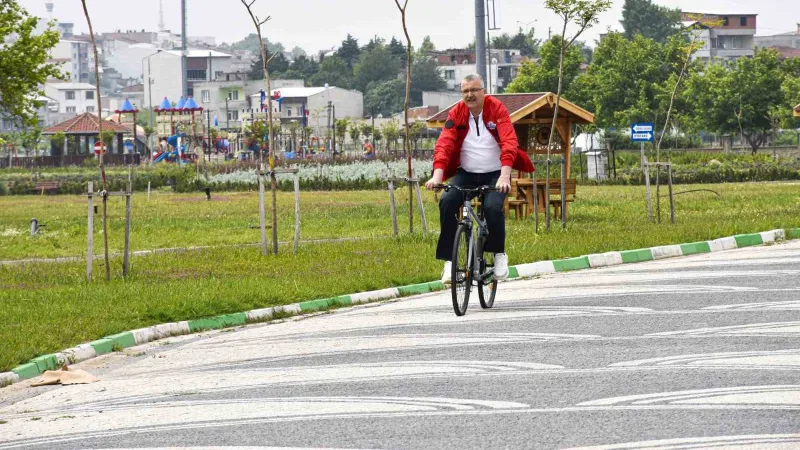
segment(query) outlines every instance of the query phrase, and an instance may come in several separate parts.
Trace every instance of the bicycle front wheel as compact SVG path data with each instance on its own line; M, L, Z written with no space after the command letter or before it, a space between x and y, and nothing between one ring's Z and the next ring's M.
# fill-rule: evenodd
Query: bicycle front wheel
M492 308L497 290L498 281L492 277L486 280L478 280L478 296L481 307L485 309ZM484 274L488 271L492 271L494 266L493 253L489 252L484 252L482 260L480 273Z
M472 242L472 236L471 229L461 224L457 229L454 243L451 268L451 290L453 307L456 315L461 317L466 312L471 291L472 277L472 259L470 254L470 250Z

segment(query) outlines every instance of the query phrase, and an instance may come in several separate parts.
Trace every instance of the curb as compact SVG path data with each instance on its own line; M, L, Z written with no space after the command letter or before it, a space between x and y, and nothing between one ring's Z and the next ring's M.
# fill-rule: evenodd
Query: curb
M66 364L74 364L108 353L169 337L266 321L336 308L440 291L446 289L440 281L429 282L302 302L293 304L173 323L167 323L112 335L53 354L42 355L7 372L0 373L0 387L38 376L46 370L55 370ZM623 251L616 251L559 260L534 262L509 267L509 280L535 277L545 274L605 267L705 253L709 253L774 243L778 241L800 239L800 228L789 228L749 234L743 234L706 241Z

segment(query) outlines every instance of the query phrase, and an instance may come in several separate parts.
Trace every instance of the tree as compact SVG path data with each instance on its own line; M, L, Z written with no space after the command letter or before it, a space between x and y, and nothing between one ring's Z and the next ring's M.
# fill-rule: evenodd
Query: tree
M625 0L622 13L623 18L620 22L623 27L625 37L631 39L638 34L656 41L663 44L671 36L679 31L678 25L681 19L681 14L679 9L673 9L653 4L650 0Z
M59 40L59 35L51 22L42 34L37 34L36 30L39 19L32 16L14 0L0 0L0 44L0 63L0 114L0 118L11 121L23 127L34 126L38 123L37 110L42 104L36 99L37 95L43 95L41 88L48 78L64 78L56 65L47 63L51 49L56 46Z
M354 68L354 87L363 92L367 89L368 85L373 82L378 82L396 78L401 66L399 61L392 57L388 50L385 46L380 45L376 47L371 51L362 52Z
M547 149L547 157L549 161L558 115L564 77L564 71L565 55L570 47L585 30L598 22L598 15L611 7L611 0L546 0L545 7L557 14L563 23L562 32L559 39L560 43L559 47L560 51L558 79L558 87L556 93L556 101L553 113L553 117ZM571 38L567 38L566 33L567 28L572 22L577 26L577 30ZM547 196L548 204L550 194L549 171L547 171L545 191ZM566 229L565 210L564 197L562 195L562 227ZM546 208L546 225L548 232L550 228L550 209ZM562 171L562 186L566 183Z
M399 61L403 61L406 54L406 50L404 45L398 40L393 36L388 45L388 49L391 55Z
M381 45L385 45L385 39L380 37L376 36L368 42L365 46L361 47L361 52L373 50L376 46Z
M435 52L436 48L431 39L429 35L426 35L423 39L418 51L419 55L427 55L428 53Z
M290 78L298 78L309 79L319 71L320 65L316 62L309 59L305 56L301 55L290 64L289 69L284 74L284 78L289 78L289 74L293 76Z
M800 58L792 58L781 61L781 70L783 74L783 80L781 89L784 99L782 103L774 106L771 115L777 119L781 128L786 129L793 129L800 128L800 117L793 117L793 110L800 102Z
M349 135L353 144L356 149L358 148L359 138L362 132L363 127L357 123L353 122L350 126L349 130Z
M271 53L267 52L267 57L269 61L268 68L273 77L279 77L289 69L290 64L282 52L280 53ZM252 62L248 76L252 79L259 79L263 77L263 61L260 55Z
M389 80L370 83L364 97L364 111L374 111L377 116L379 114L385 117L389 116L402 110L404 101L404 82L398 79L393 79Z
M497 36L493 36L491 39L491 47L499 49L507 49L514 48L511 46L512 38L508 33L504 33Z
M337 50L336 55L338 56L347 63L348 67L353 68L356 62L358 61L361 51L358 44L358 40L354 38L348 32L346 39L342 43L341 47Z
M520 49L522 56L531 57L538 57L541 43L541 40L535 38L534 29L531 28L528 33L524 33L520 27L518 33L512 37L510 44L510 48L516 49Z
M260 48L258 40L258 35L255 33L251 33L243 39L230 45L230 50L245 50L257 55L260 54ZM269 54L285 51L283 46L280 42L274 43L270 42L268 39L264 38L264 43Z
M554 36L541 47L541 59L537 61L523 61L518 76L506 87L506 92L556 92L558 88L559 76L559 68L561 36ZM563 74L563 91L568 93L573 80L579 75L582 58L581 50L576 46L570 46L565 55Z
M298 58L301 56L307 56L307 52L298 46L295 46L291 51L291 56L293 60Z
M412 106L422 106L422 95L423 91L436 91L446 88L446 82L442 77L435 60L429 59L425 57L416 57L412 65L411 78L411 102Z
M381 127L381 131L382 135L386 138L386 147L387 151L390 150L390 143L394 143L396 149L396 143L399 138L400 134L400 129L399 124L396 119L392 119Z
M340 151L343 148L344 142L348 134L348 129L351 124L348 119L337 119L335 122L335 134Z
M327 83L330 86L335 86L347 89L352 88L352 72L345 61L336 55L331 55L323 60L317 73L311 77L309 81L311 86L323 86Z
M696 120L701 121L707 128L723 133L738 133L751 147L753 154L763 145L779 123L780 118L773 115L775 106L784 103L782 84L784 79L778 53L773 49L758 49L753 58L741 58L732 62L728 68L716 65L709 66L702 75L695 76L692 85L692 92L697 98ZM704 88L708 88L706 92L700 92Z

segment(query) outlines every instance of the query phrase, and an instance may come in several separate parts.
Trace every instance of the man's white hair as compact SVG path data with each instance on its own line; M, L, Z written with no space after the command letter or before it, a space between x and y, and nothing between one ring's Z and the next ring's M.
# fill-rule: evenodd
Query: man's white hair
M465 76L462 81L466 81L469 82L477 80L480 81L481 87L485 87L483 79L480 75L476 74L470 74L466 76Z

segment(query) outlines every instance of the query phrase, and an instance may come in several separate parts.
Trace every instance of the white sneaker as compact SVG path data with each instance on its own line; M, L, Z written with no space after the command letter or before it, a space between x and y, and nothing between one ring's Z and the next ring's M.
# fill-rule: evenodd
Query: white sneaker
M442 273L441 282L444 284L450 284L452 280L452 265L451 261L446 261L444 265L443 271Z
M493 269L494 273L494 278L498 280L503 280L507 278L509 273L508 266L508 259L507 254L503 253L494 253L494 265Z

